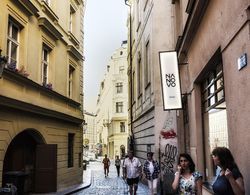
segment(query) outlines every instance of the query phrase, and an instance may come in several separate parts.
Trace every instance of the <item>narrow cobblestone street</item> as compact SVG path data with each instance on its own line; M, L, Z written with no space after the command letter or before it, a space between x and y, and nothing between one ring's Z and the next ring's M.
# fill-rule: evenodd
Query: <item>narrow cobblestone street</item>
M128 190L128 186L122 178L123 177L117 177L115 166L113 160L111 163L110 169L109 176L105 178L103 171L103 165L102 163L99 159L98 161L90 162L90 163L87 167L87 169L91 169L92 173L91 186L74 194L77 195L125 195L129 194ZM148 188L145 184L139 183L139 187L137 191L137 195L147 195L148 193Z

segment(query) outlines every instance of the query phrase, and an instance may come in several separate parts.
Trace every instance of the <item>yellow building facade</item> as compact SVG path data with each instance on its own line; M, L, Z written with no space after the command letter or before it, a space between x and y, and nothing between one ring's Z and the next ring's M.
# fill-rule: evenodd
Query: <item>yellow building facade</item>
M15 0L1 0L0 5L0 47L1 51L0 72L0 186L4 186L8 183L15 183L12 178L25 179L23 190L18 188L19 192L23 191L31 193L60 191L73 185L82 183L82 129L83 115L82 111L83 89L83 30L84 0L62 0L58 1L42 0Z

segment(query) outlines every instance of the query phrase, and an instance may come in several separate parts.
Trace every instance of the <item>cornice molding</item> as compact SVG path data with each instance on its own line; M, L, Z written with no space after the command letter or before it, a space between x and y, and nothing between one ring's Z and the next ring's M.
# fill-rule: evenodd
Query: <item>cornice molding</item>
M10 98L0 95L0 107L5 106L3 107L11 108L23 111L48 117L62 120L68 122L74 123L78 125L81 125L83 121L83 117L80 118L65 114L65 113L60 112L53 110L48 109L34 105L24 102L14 99Z
M79 108L81 104L80 103L73 100L67 97L62 95L55 91L48 89L41 85L35 82L28 78L21 75L6 68L4 68L3 75L3 77L11 78L13 80L18 82L19 83L23 83L23 84L28 86L33 87L44 93L49 95L50 96L57 98L67 103L74 108Z

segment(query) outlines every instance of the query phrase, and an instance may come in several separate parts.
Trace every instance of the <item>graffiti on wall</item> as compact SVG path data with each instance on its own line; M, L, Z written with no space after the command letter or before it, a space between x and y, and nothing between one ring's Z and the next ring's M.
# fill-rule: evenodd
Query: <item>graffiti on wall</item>
M163 139L171 139L176 137L177 136L173 128L172 129L173 123L173 117L169 117L165 122L164 126L160 133L161 134Z
M174 145L168 144L165 146L165 150L161 152L161 168L162 172L164 175L168 173L174 173L175 167L174 168L175 161L177 154L177 147Z
M170 114L166 119L164 123L163 127L160 134L160 152L161 166L161 170L163 175L169 174L173 174L175 170L176 166L176 161L178 152L177 143L176 125L176 123L175 116L174 116Z
M168 112L168 114L165 119L164 123L161 129L159 137L160 151L160 155L161 179L161 185L163 193L164 194L174 194L174 192L171 186L172 183L174 178L174 173L176 169L177 163L178 148L177 143L177 134L176 113L174 112Z

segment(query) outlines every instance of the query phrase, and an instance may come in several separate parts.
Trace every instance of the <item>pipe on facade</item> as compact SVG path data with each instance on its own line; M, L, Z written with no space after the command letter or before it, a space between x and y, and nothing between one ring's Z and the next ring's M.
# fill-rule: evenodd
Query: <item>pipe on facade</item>
M132 150L133 150L133 144L132 144L134 140L133 139L133 108L132 110L133 104L133 93L132 72L132 29L131 10L131 3L130 5L129 0L124 0L126 5L129 7L129 63L128 74L130 81L130 113L130 124L131 130L130 143L129 149Z

